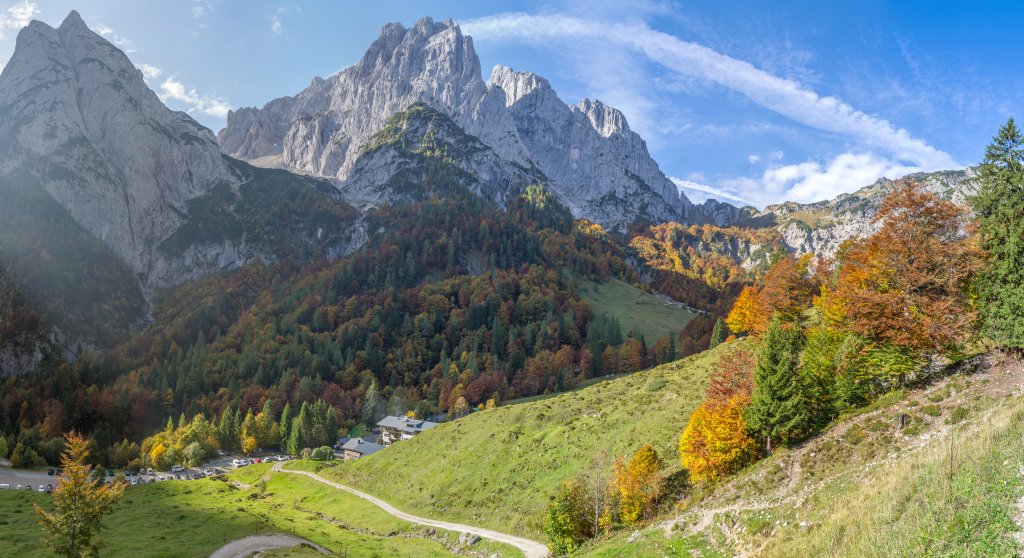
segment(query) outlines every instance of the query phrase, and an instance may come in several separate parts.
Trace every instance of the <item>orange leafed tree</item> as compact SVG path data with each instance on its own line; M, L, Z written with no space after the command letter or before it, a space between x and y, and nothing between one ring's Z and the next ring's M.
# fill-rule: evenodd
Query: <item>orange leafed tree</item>
M712 372L706 394L706 399L724 402L735 396L749 397L753 387L753 371L756 364L756 355L748 349L741 349L723 354L719 359L718 364Z
M809 276L809 267L812 255L806 254L798 259L791 256L783 257L772 266L766 274L760 287L746 287L740 294L725 321L732 332L748 332L755 335L763 333L772 317L778 315L783 322L791 323L797 321L804 310L810 306L816 286L814 281Z
M874 219L882 224L881 228L866 240L850 244L839 256L839 271L835 288L823 296L824 315L835 324L877 342L887 343L919 353L941 352L962 343L970 333L976 315L969 294L972 279L982 264L982 254L973 235L967 233L971 228L967 210L926 190L920 184L910 183L886 197Z

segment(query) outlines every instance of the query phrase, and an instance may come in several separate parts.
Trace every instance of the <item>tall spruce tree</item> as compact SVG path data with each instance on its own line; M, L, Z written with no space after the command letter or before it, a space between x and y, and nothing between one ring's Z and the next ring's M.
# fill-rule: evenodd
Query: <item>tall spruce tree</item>
M292 421L290 404L287 401L282 411L279 423L279 436L282 448L287 448L288 441L291 431L291 425Z
M371 384L367 389L364 396L361 415L361 423L368 428L372 428L380 418L379 412L383 405L383 401L380 395L376 380L371 380Z
M806 433L811 421L811 412L805 387L798 371L798 357L801 339L799 331L782 327L779 317L771 319L763 338L762 345L754 375L755 384L751 397L751 401L744 414L750 432L764 441L767 453L772 453L773 442L786 443Z
M979 189L977 195L971 200L977 214L981 246L987 253L986 267L978 276L977 289L982 331L1002 347L1017 350L1024 349L1024 268L1021 264L1024 260L1024 139L1011 117L986 149L985 159L979 170Z
M714 348L722 343L724 340L723 322L721 318L718 318L713 328L710 340L709 349Z

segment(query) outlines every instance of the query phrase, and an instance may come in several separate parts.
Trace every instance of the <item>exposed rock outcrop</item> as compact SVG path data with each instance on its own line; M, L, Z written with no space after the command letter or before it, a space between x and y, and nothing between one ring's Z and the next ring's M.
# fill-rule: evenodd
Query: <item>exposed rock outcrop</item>
M169 110L144 83L142 74L119 49L88 29L77 13L73 11L57 29L35 20L19 33L14 54L0 76L0 180L18 171L28 172L86 229L110 246L136 273L145 274L150 251L180 225L185 202L204 193L217 184L237 184L240 180L225 162L212 133L183 113Z

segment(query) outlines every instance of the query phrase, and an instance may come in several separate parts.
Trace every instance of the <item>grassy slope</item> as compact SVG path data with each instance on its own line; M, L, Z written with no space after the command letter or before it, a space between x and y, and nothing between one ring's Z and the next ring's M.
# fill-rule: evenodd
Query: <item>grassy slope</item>
M578 285L580 293L596 314L606 314L616 317L620 322L623 336L632 331L642 334L648 346L652 346L660 338L668 334L677 338L682 328L696 315L686 309L669 304L649 293L645 292L618 279L613 279L599 284L588 281L580 281Z
M721 351L737 346L739 342L666 365L549 398L480 412L438 427L367 458L333 467L321 473L380 497L411 513L480 525L543 540L541 518L544 507L559 483L580 473L596 468L609 470L613 457L631 452L647 442L653 444L673 472L679 470L676 441L690 414L702 398L708 376ZM605 449L609 457L595 459Z
M257 533L286 532L308 539L338 553L346 552L349 557L378 556L438 557L452 555L440 542L424 538L425 529L394 518L368 502L304 477L273 473L266 481L266 498L249 498L259 489L239 490L217 480L167 482L130 488L107 522L110 529L103 535L107 543L103 556L204 557L226 542ZM50 497L32 492L0 491L0 555L26 557L49 556L38 544L42 533L31 507L32 502L47 503ZM267 466L251 466L233 477L241 482L256 482ZM477 549L500 552L505 557L519 555L511 547L487 543ZM445 532L445 541L454 542L458 537Z
M1013 535L1023 528L1014 521L1024 489L1024 405L1016 392L1024 377L1022 364L984 360L978 374L957 374L923 388L891 394L855 416L846 418L818 437L797 448L779 452L702 495L695 496L676 524L666 523L651 527L629 541L631 533L620 533L583 551L586 556L640 556L662 554L665 548L702 548L704 556L722 555L876 557L901 556L1013 556L1018 552ZM909 418L903 432L894 426L901 412Z

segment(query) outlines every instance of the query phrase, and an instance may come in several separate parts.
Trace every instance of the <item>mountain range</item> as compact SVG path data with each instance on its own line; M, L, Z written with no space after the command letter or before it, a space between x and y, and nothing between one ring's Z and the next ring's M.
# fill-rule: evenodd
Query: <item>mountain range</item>
M87 27L73 11L57 29L35 20L19 33L15 53L0 75L0 192L7 201L0 210L0 248L7 271L53 327L40 338L62 346L66 356L117 341L146 322L161 291L254 262L332 260L354 253L378 231L367 228L366 213L388 204L414 202L445 193L445 183L457 184L502 209L528 185L543 185L578 219L586 219L623 238L649 225L671 222L774 229L782 245L794 252L832 255L842 241L872 230L871 218L881 199L897 183L884 179L855 193L815 204L782 204L759 211L714 201L694 205L664 174L622 112L597 100L564 103L544 77L498 65L485 82L472 41L454 22L423 18L410 28L389 23L358 63L328 78L315 78L303 92L232 112L217 137L186 114L169 110L146 84L142 74L122 51ZM970 190L972 169L912 177L957 200Z

